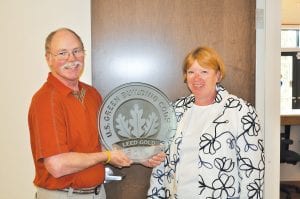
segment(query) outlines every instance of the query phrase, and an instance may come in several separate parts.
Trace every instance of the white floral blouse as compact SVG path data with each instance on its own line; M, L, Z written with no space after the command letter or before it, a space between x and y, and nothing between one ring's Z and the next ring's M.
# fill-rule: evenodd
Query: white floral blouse
M191 199L195 198L218 199L241 199L252 198L263 199L264 175L264 150L263 135L255 109L250 104L239 98L230 94L220 85L216 86L217 94L215 102L203 118L207 124L202 127L193 139L185 137L187 124L191 118L191 108L194 104L194 95L181 98L174 103L174 106L178 122L177 131L169 147L166 151L167 156L164 162L160 165L153 169L147 196L148 199ZM193 161L185 162L180 162L183 158L189 156L195 157ZM190 145L186 142L194 143L195 146ZM187 147L182 147L184 142ZM187 171L192 172L187 175ZM185 148L189 148L188 152ZM190 165L188 169L186 167Z

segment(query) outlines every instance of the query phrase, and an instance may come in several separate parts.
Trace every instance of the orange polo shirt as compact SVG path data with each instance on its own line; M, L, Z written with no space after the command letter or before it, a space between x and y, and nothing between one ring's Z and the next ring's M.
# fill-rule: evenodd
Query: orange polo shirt
M84 99L82 103L72 95L72 90L63 84L50 73L49 73L47 81L37 92L32 99L28 115L28 122L29 126L32 151L36 173L34 183L36 186L50 189L60 189L68 187L78 188L91 187L104 183L104 168L103 164L98 164L76 173L63 176L59 178L54 178L47 170L43 162L44 158L67 152L76 152L89 153L102 151L99 141L98 128L98 113L102 100L101 96L96 89L79 81L79 88L86 90Z

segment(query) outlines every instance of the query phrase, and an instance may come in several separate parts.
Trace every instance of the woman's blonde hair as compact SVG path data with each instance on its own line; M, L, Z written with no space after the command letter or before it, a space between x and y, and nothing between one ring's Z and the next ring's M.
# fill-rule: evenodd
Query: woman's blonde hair
M186 82L187 76L186 78L187 72L187 71L196 60L200 66L206 68L210 68L216 71L216 72L219 71L220 73L220 79L219 81L223 80L225 76L225 66L223 61L217 53L217 52L212 49L213 48L205 47L198 47L192 51L188 54L184 60L183 64L183 68L184 82Z

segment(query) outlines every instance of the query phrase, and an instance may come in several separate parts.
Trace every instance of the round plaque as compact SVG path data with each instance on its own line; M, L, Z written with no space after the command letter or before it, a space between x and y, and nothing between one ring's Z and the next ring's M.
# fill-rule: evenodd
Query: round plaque
M117 149L121 149L135 162L139 162L144 161L150 158L155 154L163 150L175 134L176 128L176 119L174 110L169 100L163 92L151 85L138 82L133 82L131 83L124 84L114 89L105 97L104 102L99 112L98 124L100 131L100 139L105 148L109 150Z

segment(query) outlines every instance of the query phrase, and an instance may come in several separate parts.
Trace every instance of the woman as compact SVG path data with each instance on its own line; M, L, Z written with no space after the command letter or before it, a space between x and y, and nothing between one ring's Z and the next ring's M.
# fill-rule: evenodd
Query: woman
M228 93L225 88L219 84L225 75L225 70L223 62L215 51L206 47L198 47L187 55L185 59L183 69L185 82L192 93L190 96L181 98L174 103L178 124L177 131L169 147L166 151L167 156L164 162L153 170L151 177L151 183L148 192L148 198L169 198L188 199L201 198L217 199L238 198L242 199L251 198L263 198L264 172L264 150L263 137L257 115L253 107L242 99Z

